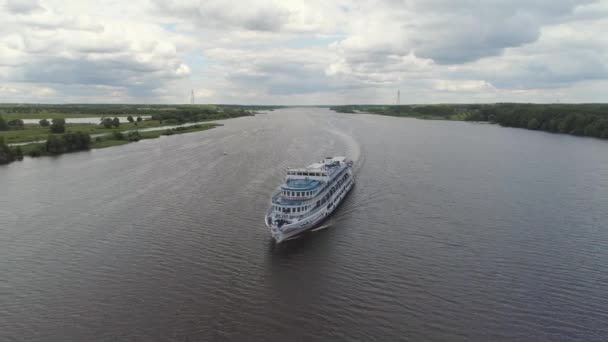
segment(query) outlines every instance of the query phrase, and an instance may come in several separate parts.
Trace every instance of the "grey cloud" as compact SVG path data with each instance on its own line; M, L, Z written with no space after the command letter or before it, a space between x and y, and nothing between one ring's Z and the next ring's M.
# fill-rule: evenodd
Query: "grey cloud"
M440 64L459 64L477 60L484 57L499 55L505 48L518 46L536 41L540 36L540 28L533 16L521 13L515 13L510 17L498 17L489 22L476 18L463 18L453 17L453 21L459 23L455 25L451 24L440 28L427 26L422 30L430 33L419 40L413 49L416 54L423 58L430 58Z
M165 15L170 15L182 20L185 19L192 21L196 26L219 29L228 28L237 28L254 31L279 31L286 23L290 13L272 2L259 1L246 4L238 1L233 2L227 1L210 0L204 1L174 1L152 0L157 9Z
M442 67L438 70L437 77L452 80L481 80L489 82L498 89L509 90L534 89L552 89L565 87L582 82L608 79L608 63L601 52L579 51L573 49L565 52L557 52L553 54L544 54L527 56L523 55L499 57L486 60L481 63L469 64L453 68Z
M391 100L397 87L414 102L447 101L463 90L470 99L498 100L497 94L530 92L553 98L552 92L604 83L608 78L608 46L602 34L608 19L607 4L589 0L371 0L327 2L306 1L252 0L246 4L232 0L152 0L149 8L103 1L88 4L99 16L91 17L66 0L43 0L44 8L35 1L0 0L0 81L34 87L41 85L57 90L58 97L110 100L105 94L117 93L116 99L128 97L153 101L188 100L180 97L191 89L212 90L205 100L211 102L234 96L236 101L258 101L317 99L331 103L340 96L341 101L349 101L348 93L357 101ZM330 35L340 42L330 45L323 35ZM194 70L190 79L190 71L179 59L187 60ZM170 29L160 30L161 23ZM133 21L140 14L141 20Z
M114 60L94 61L83 59L53 58L36 61L28 64L15 80L22 82L32 82L49 84L94 86L100 85L126 88L132 94L144 95L152 93L158 88L164 86L166 82L180 77L160 66L138 63L130 59L128 55L117 55Z
M387 0L382 8L390 20L401 22L399 32L386 32L387 37L392 37L391 53L405 55L411 52L422 58L430 58L439 64L460 64L475 61L482 58L500 55L507 48L519 47L537 41L540 36L541 28L545 25L563 22L574 19L573 12L577 6L596 2L591 0L520 0L508 1L490 0L486 1L452 0L415 0L406 2ZM370 53L377 48L385 50L388 46L379 46L373 41L378 37L370 36L365 32L355 32L354 38L358 36L363 40L368 42ZM349 53L349 38L340 44Z
M0 82L27 85L32 89L41 84L55 88L67 89L88 88L94 93L103 94L108 88L120 89L120 93L140 97L153 96L163 89L170 89L171 84L188 76L190 72L189 67L182 63L176 52L175 46L167 40L167 36L150 34L140 28L148 25L152 33L155 27L145 23L138 23L132 30L127 23L118 19L105 21L76 13L69 13L70 5L64 8L48 7L39 13L26 10L35 8L35 1L14 9L23 13L16 15L0 11L0 18L5 19L0 26Z
M250 15L245 16L242 23L243 27L249 30L258 31L277 31L285 24L288 13L277 8L269 7L270 8L259 9ZM224 18L230 21L230 17ZM238 24L237 22L232 24Z
M27 14L38 11L45 10L39 4L38 0L5 0L5 8L10 12L16 14Z
M280 63L262 63L251 66L255 69L248 73L241 73L235 72L230 75L230 81L242 87L252 87L263 88L267 94L274 95L293 95L335 91L360 87L360 85L344 83L336 79L329 78L322 69L321 65L313 64L305 64L289 63L284 61Z
M514 65L510 72L505 74L489 76L488 79L493 85L503 88L517 88L521 89L530 88L550 88L561 87L578 82L594 80L608 79L608 64L598 56L589 55L582 53L572 53L561 56L554 56L553 58L560 61L551 65L542 60L537 59L527 64Z
M127 44L124 42L117 42L111 43L103 42L105 43L93 44L86 46L80 46L76 47L76 50L83 53L96 53L100 54L117 53L127 50Z

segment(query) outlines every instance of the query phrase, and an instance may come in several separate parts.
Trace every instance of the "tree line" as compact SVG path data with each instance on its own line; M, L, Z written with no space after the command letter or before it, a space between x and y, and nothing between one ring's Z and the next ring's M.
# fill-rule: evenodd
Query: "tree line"
M49 127L50 134L51 133L55 133L57 134L64 133L66 128L65 127L66 124L65 119L59 118L54 118L56 119L52 119L50 123L47 119L43 119L39 121L39 124L43 127Z
M39 125L43 127L49 127L49 132L59 134L65 132L65 127L66 123L64 118L55 118L50 121L46 119L39 120ZM0 115L0 131L15 130L21 130L25 128L24 122L20 119L16 119L7 121ZM120 120L117 116L113 118L101 118L100 121L101 121L100 125L107 129L114 128L118 128L120 124ZM130 123L134 123L136 124L143 121L142 117L138 116L135 120L130 114L127 119Z
M11 105L5 104L0 104L0 112L16 114L23 114L24 118L28 114L51 113L62 113L72 115L81 115L85 116L98 115L102 117L110 115L127 115L133 119L134 116L149 115L153 120L166 121L177 124L189 122L205 121L238 117L252 115L258 110L273 110L281 107L275 106L251 106L229 105L142 105L120 104L63 104L59 105L43 104L15 104ZM110 124L102 121L103 127L110 126ZM130 122L140 122L135 120ZM39 123L43 126L43 121Z
M86 150L90 149L91 143L91 138L88 133L80 132L68 132L61 135L49 135L46 142L45 147L45 151L49 154L54 155L71 152Z
M431 105L396 105L392 106L370 105L352 105L331 107L332 110L343 113L367 113L396 116L423 118L435 118L451 120L482 121L500 124L501 126L522 128L552 132L608 139L608 104L535 104L499 103L497 104L453 104Z
M237 113L243 111L266 110L272 110L281 107L277 106L252 106L230 105L154 105L132 104L0 104L0 111L8 113L19 113L23 114L40 113L61 113L103 116L108 115L142 115L165 114L176 112L197 112L201 113L206 111L225 112Z
M521 104L500 104L492 106L486 106L471 114L467 119L473 121L486 121L500 124L501 126L522 128L552 132L594 137L608 139L608 105L597 104L575 105L543 105Z
M9 147L5 142L4 137L0 137L0 165L9 163L14 161L23 159L23 154L22 150L20 146L13 148Z
M91 146L91 137L88 133L80 132L69 132L62 134L49 134L46 143L42 144L31 144L35 147L25 153L31 157L36 157L46 155L58 155L64 153L87 150L89 150ZM21 146L12 147L7 145L4 140L4 137L0 137L0 164L7 164L11 162L23 159L24 153Z
M0 131L16 130L23 129L24 129L24 121L20 119L16 119L7 121L0 114Z
M162 123L177 124L181 124L189 122L196 122L231 118L254 115L254 112L251 111L242 107L224 107L220 108L212 107L197 107L194 106L190 107L184 107L174 111L165 111L152 113L151 118L153 120L158 120Z

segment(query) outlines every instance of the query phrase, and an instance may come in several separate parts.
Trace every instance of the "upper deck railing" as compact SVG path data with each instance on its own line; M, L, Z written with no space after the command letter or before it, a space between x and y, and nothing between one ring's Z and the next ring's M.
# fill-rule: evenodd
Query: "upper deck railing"
M314 207L310 210L308 212L302 213L297 213L297 215L294 215L294 213L281 213L277 214L278 219L279 218L288 219L300 221L315 214L324 207L324 205L321 205ZM268 213L272 212L273 211L269 210Z
M282 195L282 191L280 187L276 190L271 199L272 204L281 205L288 205L286 206L295 205L312 205L316 204L316 199L322 195L330 188L333 183L331 180L330 182L326 183L323 188L322 188L312 196L302 197L298 197L286 196ZM348 169L344 167L341 172L334 175L337 177L332 177L332 180L334 180L340 175Z

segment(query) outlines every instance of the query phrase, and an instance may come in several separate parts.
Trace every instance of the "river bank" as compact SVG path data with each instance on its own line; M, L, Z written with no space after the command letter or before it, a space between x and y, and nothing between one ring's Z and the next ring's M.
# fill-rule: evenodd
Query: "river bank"
M263 106L214 105L144 105L72 104L68 105L8 104L0 104L0 164L6 164L18 160L22 160L23 156L38 157L120 145L144 139L152 139L164 135L182 134L209 129L219 125L211 121L255 115L258 110L272 110L277 107ZM36 117L40 119L37 125ZM125 115L127 122L123 122Z
M536 104L514 103L498 103L494 104L447 104L425 105L352 105L336 106L329 108L337 112L354 114L361 113L377 114L381 115L425 119L459 121L473 121L495 123L505 127L522 128L549 132L608 139L608 104Z
M135 142L141 140L154 139L162 136L166 136L190 133L202 131L214 128L218 126L222 126L221 124L213 123L206 124L199 124L188 126L181 126L170 128L163 130L133 131L128 133L137 132L137 140L129 140L129 134L114 134L103 137L99 137L95 138L91 149L97 149L122 145Z
M0 103L0 114L8 121L18 119L58 119L102 117L114 117L125 118L129 116L136 117L150 117L154 119L186 118L193 121L215 120L225 118L252 115L257 111L264 110L273 110L281 107L273 106L253 106L197 104L191 105L159 105L137 104L4 104Z
M65 123L65 132L83 132L91 135L106 134L112 134L116 132L122 132L141 129L156 128L167 126L175 126L175 122L162 122L155 120L145 120L140 122L126 123L120 123L119 127L115 128L105 128L99 124L87 123ZM32 142L39 142L47 139L50 133L48 127L44 127L38 124L25 124L23 129L19 129L4 131L0 131L0 137L4 138L5 142L9 145Z
M22 160L24 156L33 157L51 156L61 154L123 145L136 142L142 140L153 139L165 136L190 133L202 131L217 127L223 125L215 123L207 123L203 124L193 124L162 129L147 128L149 130L144 130L114 131L110 133L98 135L92 138L89 134L80 131L61 134L54 134L46 141L29 143L12 147L5 144L2 137L0 137L0 165ZM75 136L78 141L77 147L70 147Z

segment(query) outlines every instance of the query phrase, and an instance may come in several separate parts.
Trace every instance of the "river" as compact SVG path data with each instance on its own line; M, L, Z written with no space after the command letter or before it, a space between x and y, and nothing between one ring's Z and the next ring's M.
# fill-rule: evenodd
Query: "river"
M208 131L164 137L101 150L25 160L0 167L0 341L392 341L403 340L464 341L537 340L607 341L608 335L608 145L606 141L465 122L431 121L359 114L336 114L326 109L294 108L248 117L220 121L225 125ZM356 160L357 185L328 223L329 228L281 245L274 245L263 220L270 196L289 166L303 166L332 154L343 154Z

